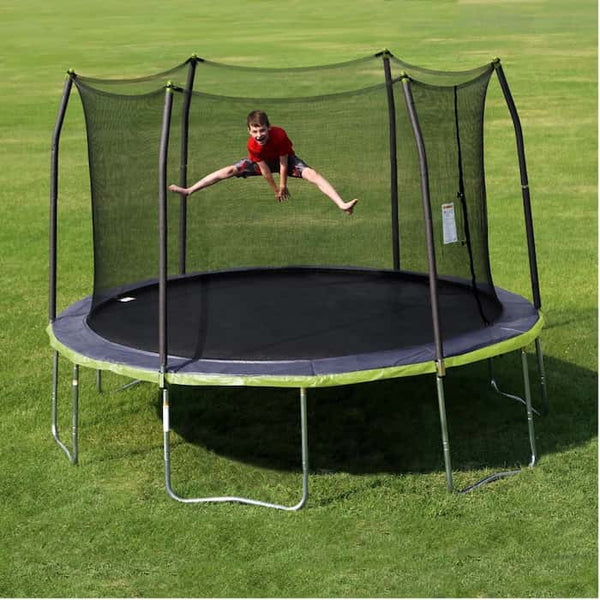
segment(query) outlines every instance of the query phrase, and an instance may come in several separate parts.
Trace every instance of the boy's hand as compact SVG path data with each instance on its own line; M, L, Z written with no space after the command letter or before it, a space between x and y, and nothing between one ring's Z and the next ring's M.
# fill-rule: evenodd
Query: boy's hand
M290 194L288 189L287 186L285 186L280 188L277 194L277 198L279 202L281 202L290 198Z

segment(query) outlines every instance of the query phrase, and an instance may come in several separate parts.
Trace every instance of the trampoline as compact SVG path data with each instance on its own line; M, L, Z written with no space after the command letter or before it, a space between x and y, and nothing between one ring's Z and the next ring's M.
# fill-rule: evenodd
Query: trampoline
M517 350L522 353L525 404L532 466L537 460L526 346L535 342L544 410L547 406L540 336L543 324L524 151L518 117L499 60L469 72L440 73L408 65L386 51L358 61L302 70L306 80L326 82L320 96L295 96L286 84L271 98L213 94L212 85L235 95L235 88L256 80L287 82L297 71L232 68L193 57L172 71L136 80L96 80L68 73L53 139L51 195L50 294L50 342L55 351L52 403L53 438L75 464L78 460L78 366L110 371L159 385L163 404L163 431L166 490L173 499L190 503L233 501L288 510L301 508L308 498L308 454L307 389L430 373L436 378L447 489L454 490L443 386L445 370ZM228 135L217 127L227 115L239 115L246 106L267 105L271 114L296 115L300 100L314 120L322 110L343 142L344 124L368 113L373 140L362 140L382 180L368 183L378 199L373 207L361 199L355 215L340 221L327 214L322 219L333 243L314 235L313 206L275 214L270 204L232 223L217 216L228 208L236 215L230 192L190 207L191 199L169 199L166 189L169 177L186 184L191 153L196 150L202 170L211 166L210 148L192 141L216 134L227 145ZM300 501L291 507L242 497L181 498L171 487L169 385L235 385L292 387L300 390L303 487ZM483 105L489 78L496 71L515 125L520 166L533 302L493 284L489 261L486 201L482 154ZM72 84L78 86L86 117L94 225L94 291L60 312L56 311L57 263L58 149ZM71 449L61 439L58 429L58 354L74 364ZM245 203L265 192L257 186L241 191L246 182L234 182ZM133 183L123 184L133 178L158 199L150 204ZM355 90L346 83L365 71L370 74ZM324 164L333 175L341 172L335 156ZM493 473L468 489L513 473ZM367 65L379 65L375 81ZM363 178L375 171L367 164ZM146 243L150 231L157 243Z

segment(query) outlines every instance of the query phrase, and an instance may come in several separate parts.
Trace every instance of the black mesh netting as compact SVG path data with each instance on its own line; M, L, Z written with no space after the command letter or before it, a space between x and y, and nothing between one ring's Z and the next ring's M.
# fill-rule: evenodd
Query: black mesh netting
M132 80L102 80L74 77L83 103L87 128L92 195L94 239L94 306L139 283L158 278L159 233L158 228L159 149L167 80L174 86L168 157L168 182L180 184L182 157L187 154L187 185L246 156L246 114L255 109L267 111L272 124L284 128L293 142L295 153L332 183L345 200L360 199L352 216L343 213L311 183L290 178L291 200L279 204L262 177L233 178L191 195L183 218L178 194L168 193L169 275L179 274L182 239L179 225L185 217L187 236L184 245L187 273L254 267L337 266L394 269L394 254L399 255L400 270L421 273L429 271L417 148L404 97L402 76L408 75L427 155L430 197L438 277L466 283L477 302L483 323L500 310L494 294L488 256L486 201L483 156L483 120L485 97L492 64L468 72L444 73L421 69L389 56L392 80L385 81L384 54L336 65L297 69L265 69L234 67L194 59L159 75ZM395 108L398 196L398 223L396 229L392 209L390 158L390 86ZM184 109L186 98L190 101L188 119Z

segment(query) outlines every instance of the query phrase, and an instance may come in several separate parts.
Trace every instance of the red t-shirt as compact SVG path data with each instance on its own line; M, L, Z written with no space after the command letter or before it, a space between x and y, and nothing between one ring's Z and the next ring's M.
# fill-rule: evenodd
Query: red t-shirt
M248 141L247 147L249 159L254 162L258 162L262 160L267 161L277 160L281 155L294 155L292 143L284 129L272 125L269 129L269 139L265 145L261 145L251 137Z

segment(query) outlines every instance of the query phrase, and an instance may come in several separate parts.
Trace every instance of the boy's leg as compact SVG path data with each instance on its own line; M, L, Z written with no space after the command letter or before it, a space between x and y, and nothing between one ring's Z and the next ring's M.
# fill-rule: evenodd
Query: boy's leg
M356 199L346 202L341 198L333 186L319 173L312 168L308 167L302 171L302 178L317 186L320 191L331 199L337 206L348 214L352 214L354 207L358 200Z
M170 191L182 194L189 195L195 192L206 188L226 179L236 176L238 172L236 165L231 165L217 170L207 175L192 186L188 188L183 188L175 184L168 186Z

